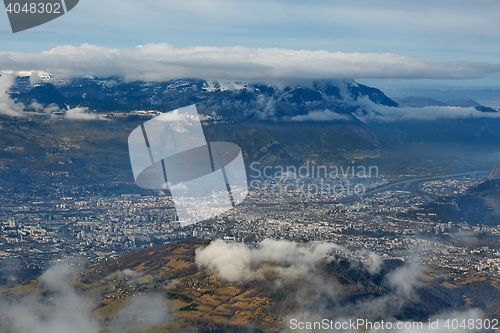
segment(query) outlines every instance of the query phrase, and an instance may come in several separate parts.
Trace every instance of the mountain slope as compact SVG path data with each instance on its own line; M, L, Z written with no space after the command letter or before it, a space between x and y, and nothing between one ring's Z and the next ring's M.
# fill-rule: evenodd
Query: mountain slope
M434 213L433 220L440 222L448 222L461 223L466 222L471 225L483 225L496 226L500 225L500 185L499 172L500 168L496 166L491 173L489 178L480 184L469 189L463 194L440 198L435 202L427 204L423 208L430 213ZM497 246L498 244L492 245Z
M310 86L280 87L258 84L250 84L234 82L226 83L211 82L197 79L185 79L154 83L136 82L126 82L119 78L98 79L94 78L76 79L42 84L32 89L25 81L30 78L19 78L12 90L12 97L29 105L33 100L45 106L54 103L62 107L66 104L70 107L80 106L103 112L116 111L128 111L146 109L165 111L192 104L198 104L200 111L234 119L243 119L247 117L272 118L290 117L306 114L311 111L328 110L339 113L350 114L349 105L359 98L366 97L375 103L390 106L398 106L395 102L383 94L380 90L359 84L352 80L315 82Z
M241 332L250 328L268 332L282 331L288 327L287 319L305 313L317 314L329 318L347 318L359 316L369 319L423 320L444 311L455 311L478 307L493 315L500 310L498 281L483 277L465 277L458 281L444 277L448 273L438 269L424 269L416 282L414 291L411 295L392 287L390 282L403 271L408 281L409 266L397 261L385 261L378 272L369 272L360 262L336 255L332 260L320 261L307 272L299 273L291 262L264 262L255 267L263 275L238 281L228 282L222 278L223 274L211 269L200 268L196 260L201 249L206 249L210 241L194 240L161 245L127 254L117 259L88 267L73 283L79 292L93 297L96 301L91 305L93 316L98 317L104 330L120 311L128 299L139 295L160 296L166 298L173 315L170 320L160 325L155 332L176 331L188 327L196 327L201 332L209 332L208 327L219 327L219 332ZM26 294L38 288L36 281L25 285L0 290L0 294L5 298L18 298L19 293ZM52 294L41 289L42 305L44 297L50 298ZM231 262L230 254L225 253L227 265ZM139 323L135 320L130 327Z

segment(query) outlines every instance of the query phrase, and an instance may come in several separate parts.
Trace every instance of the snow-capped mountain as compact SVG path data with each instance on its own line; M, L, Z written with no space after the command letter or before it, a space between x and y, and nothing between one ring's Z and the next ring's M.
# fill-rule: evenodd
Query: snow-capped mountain
M18 78L12 90L12 97L27 106L36 102L46 107L53 103L62 108L86 107L101 112L144 110L152 110L167 111L191 104L196 104L202 113L236 120L252 118L281 120L296 117L304 117L312 112L329 112L333 114L349 115L349 117L331 116L331 120L351 119L350 114L359 107L357 101L364 100L387 106L397 106L397 104L378 89L359 84L353 80L321 81L314 82L309 85L293 86L280 86L239 82L223 82L194 79L182 79L163 82L126 82L119 78L109 78L105 79L91 78L64 80L47 80L34 86L29 83L29 78Z

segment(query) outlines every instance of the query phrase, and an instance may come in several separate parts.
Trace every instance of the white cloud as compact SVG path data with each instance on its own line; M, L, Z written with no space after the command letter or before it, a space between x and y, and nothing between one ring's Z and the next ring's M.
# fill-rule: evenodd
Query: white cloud
M4 73L0 77L0 114L5 115L16 117L24 116L24 105L21 103L17 103L12 99L8 93L13 84L14 80L14 76Z
M363 97L354 102L358 109L354 114L357 118L365 122L376 121L381 121L386 122L402 120L427 120L448 119L471 118L500 118L500 112L481 112L472 107L468 108L445 106L432 106L420 108L402 107L391 107L373 103L367 98Z
M27 107L23 104L13 100L8 93L14 83L14 76L7 71L2 71L0 78L0 115L5 115L15 117L21 117L26 116L25 110L27 109L32 112L39 113L45 113L54 117L54 113L63 111L55 104L51 104L46 107L35 101L34 101ZM90 113L88 108L78 107L64 111L65 112L64 118L70 120L105 120L105 118L95 113Z
M342 120L346 120L346 121L351 119L350 117L344 114L340 114L333 112L329 110L324 110L322 111L312 111L305 115L298 115L290 118L290 120L295 121L327 121Z
M39 279L40 285L35 292L25 297L19 297L11 301L4 299L0 300L0 317L3 321L0 324L3 333L6 326L9 328L8 332L25 333L96 333L105 331L115 333L120 333L131 330L138 331L147 331L158 325L168 323L170 319L166 302L161 296L146 294L131 295L126 301L109 324L100 321L92 312L96 299L83 294L71 284L72 280L79 275L75 267L65 263L59 263L47 270ZM129 270L124 270L117 273L117 278L130 277L136 278L140 274ZM48 293L50 297L42 297L42 292ZM94 298L100 295L93 295Z
M386 283L392 288L393 288L398 295L404 297L408 299L412 297L414 292L414 289L418 281L420 272L420 265L416 262L411 262L404 265L387 274L385 278Z
M168 188L172 191L185 191L189 190L188 186L183 183L178 183L180 184L170 185L164 184L164 188L166 189Z
M146 331L146 328L154 327L165 323L170 320L167 305L164 299L160 296L143 295L133 296L129 297L126 302L124 307L120 309L110 323L110 333L119 333L135 331L142 332Z
M72 120L102 120L103 118L95 113L89 113L89 112L88 108L78 107L75 108L67 110L64 116L65 119Z
M243 244L237 243L226 243L220 240L218 240L211 243L210 245L203 249L198 249L196 252L196 262L199 266L208 268L217 272L222 279L232 282L242 281L255 278L256 273L251 271L251 254L250 249Z
M40 53L0 52L0 68L17 72L21 71L46 72L53 74L55 78L62 78L96 76L100 77L121 76L128 80L161 81L171 79L191 77L212 80L239 80L251 82L293 82L313 79L372 78L445 79L463 79L480 78L490 73L500 73L500 64L461 61L457 62L437 62L397 54L357 53L330 52L322 50L315 51L297 50L281 48L211 47L200 46L196 47L178 48L166 43L149 44L131 49L123 49L109 48L86 44L80 46L62 45Z
M79 294L70 284L71 280L77 273L74 268L66 264L59 264L52 267L43 274L40 278L40 282L47 287L48 291L54 295L48 300L49 304L45 304L35 297L19 299L11 303L3 303L0 311L9 322L13 332L52 333L95 333L99 332L99 324L96 318L93 317L90 305L92 300L85 296ZM47 307L51 309L50 314L47 310Z
M174 111L167 113L162 114L155 118L155 121L160 122L185 122L189 119L188 115L182 114L179 113L179 110L174 110Z
M260 243L258 248L252 249L241 243L228 243L218 239L205 248L196 250L196 263L201 267L205 267L217 272L220 278L232 282L245 281L262 278L265 268L260 264L267 263L278 264L271 269L282 278L304 276L308 275L313 267L321 260L333 261L334 250L345 251L342 247L333 243L311 242L303 244L284 240L278 241L270 239L265 239Z
M367 251L368 250L363 250L360 254L366 257L364 261L363 260L364 265L368 271L372 274L379 274L383 265L383 260L381 256L373 252Z
M293 311L285 316L285 322L293 318L299 321L321 321L324 317L340 322L361 318L372 321L380 320L398 322L397 318L403 314L403 310L408 309L409 302L418 305L420 266L416 261L404 264L385 275L383 286L392 290L377 297L360 298L355 301L344 298L346 294L351 295L355 284L345 287L315 270L315 266L323 261L331 262L337 260L334 252L338 251L352 256L350 261L351 269L365 269L372 274L379 274L383 265L383 259L376 254L365 250L355 253L333 243L319 242L298 243L286 240L265 239L255 248L239 243L228 243L221 240L212 241L207 247L196 249L196 264L218 273L218 278L231 282L239 282L265 278L267 272L277 278L274 282L275 291L287 294L287 307ZM429 319L433 322L439 318L439 330L443 330L447 318L460 320L466 318L479 319L485 316L480 310L471 309L463 312L438 313ZM420 332L411 328L405 329L403 324L402 329L380 330L367 328L367 332L393 332L406 333ZM286 289L290 286L287 279L300 278L299 283L293 282L293 292ZM427 320L424 320L424 332L433 331L427 326Z

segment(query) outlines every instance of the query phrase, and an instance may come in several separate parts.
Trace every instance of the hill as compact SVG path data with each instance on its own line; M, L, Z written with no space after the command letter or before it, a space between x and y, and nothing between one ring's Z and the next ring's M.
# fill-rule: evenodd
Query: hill
M447 222L462 223L466 222L470 225L481 225L496 226L500 225L500 190L499 167L495 167L492 171L488 179L477 185L469 189L463 194L442 197L437 200L422 207L423 209L431 214L436 222ZM491 246L497 246L497 243Z
M371 254L372 262L366 258L345 257L345 250L332 244L265 240L257 249L249 249L243 245L195 240L161 245L127 254L117 259L88 267L72 282L77 294L90 298L89 314L103 332L112 327L130 300L140 296L154 304L159 296L168 306L170 315L154 325L148 332L180 332L189 327L196 327L199 332L241 332L250 330L269 332L286 331L288 319L309 314L311 318L354 318L406 320L425 320L437 314L478 308L490 315L500 315L500 281L480 276L462 276L458 273L432 268L424 268L394 260L379 262ZM47 276L37 280L0 291L2 298L15 300L21 304L21 295L38 291L42 304L49 301L54 307L58 304L56 293L47 286ZM131 332L153 310L143 305L148 310L127 324ZM65 270L52 271L51 281L57 281Z

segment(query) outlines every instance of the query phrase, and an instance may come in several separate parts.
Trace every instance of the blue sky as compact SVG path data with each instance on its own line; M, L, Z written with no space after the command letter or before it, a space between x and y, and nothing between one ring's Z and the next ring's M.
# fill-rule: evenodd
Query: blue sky
M168 43L181 53L186 49L203 46L219 48L221 54L225 52L224 47L243 46L239 52L246 53L261 47L270 58L276 54L272 49L318 51L323 50L333 54L337 52L348 55L354 53L367 56L349 68L357 79L375 84L382 78L385 84L408 85L498 86L500 82L500 2L495 0L464 1L460 0L414 1L388 0L335 1L261 0L246 1L210 0L159 1L151 0L80 0L79 5L62 17L37 28L15 34L11 33L6 13L0 13L0 50L14 53L0 53L0 70L11 70L12 59L27 66L37 62L36 54L63 45L79 46L85 43L98 47L121 50L132 50L139 45ZM384 75L384 71L396 54L410 65L419 61L434 64L423 66L421 72L430 74L423 78L415 70L409 71L403 66L398 67L399 74ZM437 65L439 74L447 67L462 70L464 66L456 65L465 61L467 75L460 75L450 80L450 74L430 75ZM370 62L373 54L392 54L388 61ZM378 70L357 71L353 69L378 66ZM227 59L220 58L220 62L230 60L236 51L232 50ZM296 57L295 52L282 52L288 57ZM283 68L278 76L289 77ZM326 75L337 75L338 71L327 71ZM308 59L315 63L317 54ZM311 76L319 72L313 68ZM271 63L262 60L259 65ZM326 62L333 66L338 63ZM47 66L48 72L54 67Z

